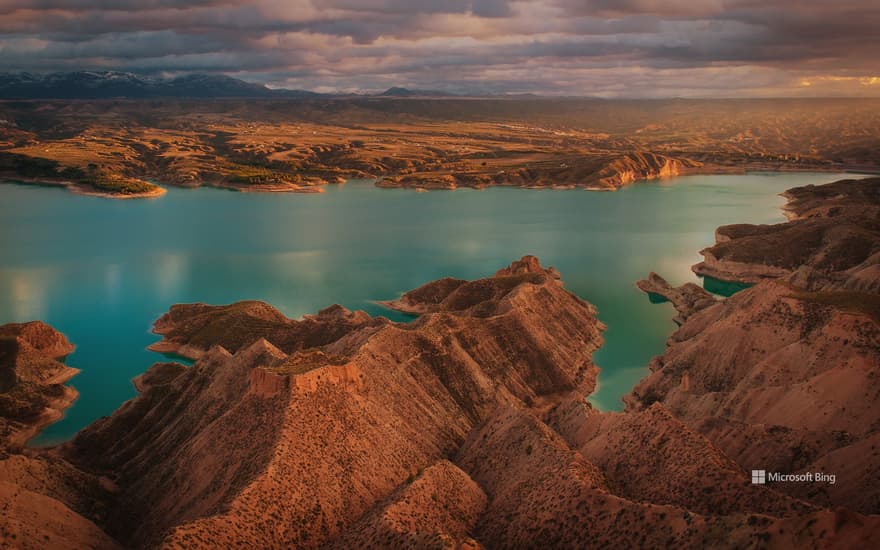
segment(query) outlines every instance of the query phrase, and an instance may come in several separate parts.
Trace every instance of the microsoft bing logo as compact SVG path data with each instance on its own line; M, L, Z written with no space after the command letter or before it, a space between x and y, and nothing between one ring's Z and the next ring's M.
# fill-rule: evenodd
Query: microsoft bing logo
M766 470L751 470L751 484L766 484Z

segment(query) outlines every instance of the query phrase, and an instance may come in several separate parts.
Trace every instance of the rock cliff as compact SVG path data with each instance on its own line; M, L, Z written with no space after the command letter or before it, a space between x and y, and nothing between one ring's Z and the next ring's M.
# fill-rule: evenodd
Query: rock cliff
M504 170L490 169L484 166L472 167L468 170L409 173L384 177L376 184L381 187L395 188L399 187L421 189L455 189L460 187L483 188L491 186L511 186L529 188L550 188L559 189L582 188L594 190L614 190L639 180L651 180L676 176L688 170L699 168L702 163L686 158L677 158L646 151L638 151L625 154L598 157L587 155L565 158L563 162L537 162L518 167L508 167Z
M705 260L692 268L697 274L727 281L750 283L785 277L801 288L812 291L826 289L880 292L880 177L857 180L844 180L821 186L807 186L789 190L784 195L790 200L785 209L790 222L773 225L755 225L739 224L719 227L716 231L716 244L701 251Z
M676 176L688 168L698 167L700 163L687 159L679 159L648 152L639 152L622 156L609 162L589 179L594 181L591 185L596 187L615 189L639 180L647 180L658 179Z

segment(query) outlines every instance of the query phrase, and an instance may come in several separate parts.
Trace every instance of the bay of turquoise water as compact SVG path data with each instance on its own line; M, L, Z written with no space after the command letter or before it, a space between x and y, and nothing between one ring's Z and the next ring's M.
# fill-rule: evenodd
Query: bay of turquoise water
M248 299L266 300L294 319L334 303L403 321L372 302L393 297L443 275L469 279L487 276L528 253L559 269L568 288L598 307L599 318L606 323L605 344L593 357L602 370L593 403L606 410L620 410L620 399L646 372L649 359L664 350L665 340L675 329L671 304L654 304L633 285L653 269L675 284L698 280L689 267L700 260L699 250L714 243L714 228L725 223L772 223L783 221L780 192L793 186L830 182L847 176L842 174L755 173L743 175L691 176L639 183L614 192L499 188L418 193L410 190L379 189L364 181L328 187L324 194L245 194L207 188L193 190L170 188L165 196L151 200L117 200L78 196L57 188L8 184L0 185L0 324L42 319L66 334L78 348L66 361L83 371L70 382L81 394L62 420L50 426L31 443L41 445L61 442L136 394L130 380L162 357L144 348L159 338L149 333L152 322L175 303L199 301L218 305Z

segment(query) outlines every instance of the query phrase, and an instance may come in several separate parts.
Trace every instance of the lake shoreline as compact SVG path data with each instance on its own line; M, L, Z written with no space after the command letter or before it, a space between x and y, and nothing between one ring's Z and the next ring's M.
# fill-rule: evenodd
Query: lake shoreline
M746 166L719 164L703 164L699 166L682 166L674 173L666 175L651 175L610 187L587 184L565 183L549 185L507 183L464 185L457 184L436 186L432 185L411 185L383 184L385 176L375 178L373 186L384 189L408 189L416 192L435 191L451 191L461 188L481 190L494 187L533 190L572 190L579 189L596 192L612 192L637 183L666 180L684 176L715 175L746 175L756 173L824 173L863 175L880 175L880 167L813 165L794 165L782 163L751 163ZM128 194L99 191L87 185L64 179L40 178L4 175L0 179L0 183L62 187L77 195L123 200L161 197L167 193L167 187L186 189L196 189L202 187L221 189L242 193L269 194L273 193L296 194L322 194L328 185L344 185L340 182L328 182L319 186L275 185L256 185L250 187L210 181L196 185L186 185L164 182L149 192Z
M66 179L38 178L31 178L16 176L4 176L0 179L0 183L41 186L50 187L62 187L74 194L84 196L124 200L130 199L153 198L161 197L167 193L167 189L161 186L157 185L149 191L141 193L112 193L104 191L100 191L88 185L71 181Z

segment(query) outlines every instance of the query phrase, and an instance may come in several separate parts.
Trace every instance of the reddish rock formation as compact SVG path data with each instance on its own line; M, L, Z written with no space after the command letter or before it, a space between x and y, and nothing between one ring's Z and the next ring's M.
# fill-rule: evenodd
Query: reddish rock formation
M590 359L603 329L590 305L565 291L557 273L528 256L488 278L475 281L439 280L404 295L399 304L422 315L410 324L398 324L335 307L302 321L289 321L263 304L177 306L156 325L180 349L199 350L201 357L189 370L159 365L145 375L144 394L81 433L63 452L81 467L114 474L121 489L108 523L111 531L135 546L191 547L236 545L490 547L532 546L791 546L806 540L818 546L875 544L880 520L847 512L830 512L808 495L786 495L773 488L752 485L740 462L670 408L656 403L641 412L599 413L584 401L594 387L596 370ZM692 314L684 327L724 305L719 303ZM203 350L212 334L229 346ZM692 375L695 392L706 382L701 374Z
M379 302L385 306L406 313L418 315L436 310L445 299L459 287L468 281L446 277L426 284L404 294L398 300Z
M20 486L0 481L0 509L3 517L0 521L0 547L26 550L35 550L73 548L115 549L120 547L92 522L72 510L62 502L42 494L24 489Z
M342 549L357 548L446 548L475 549L483 547L470 536L486 506L487 498L480 486L461 470L449 461L442 460L422 471L412 482L408 480L385 501L349 528L334 542L333 547Z
M151 366L145 373L134 378L132 382L138 391L142 393L147 391L154 386L161 386L169 384L178 376L184 373L187 367L182 364L174 362L166 362L164 363L157 363Z
M773 226L726 226L718 229L718 244L703 255L708 259L694 270L719 276L715 269L724 269L723 279L764 281L689 316L683 326L670 338L666 352L650 364L652 374L640 382L625 400L634 412L661 402L676 418L706 437L744 468L794 473L819 472L837 474L835 484L780 483L777 489L820 506L843 506L865 513L880 514L880 486L875 473L880 470L880 407L880 279L875 276L880 258L880 178L870 178L788 190L790 222Z
M846 512L815 511L773 493L773 489L751 487L744 477L704 459L711 467L707 477L688 478L681 469L673 469L656 478L648 475L635 482L652 491L632 499L618 495L619 487L599 468L532 413L513 407L501 408L471 435L455 461L484 489L490 501L474 532L476 539L493 548L543 547L552 548L666 548L671 547L734 548L766 546L788 548L805 544L831 548L877 544L880 519ZM657 434L648 426L644 430L620 432L630 463L640 460L647 467L637 468L636 474L649 474L656 449L674 458L684 430L659 426ZM713 482L727 476L728 490L721 488L722 499L729 506L717 510L708 505L715 489ZM695 485L696 493L664 493L662 487ZM676 499L684 505L656 504L648 498L660 494L665 500ZM703 515L689 510L700 502L709 512ZM697 445L707 446L707 442L696 436ZM686 456L671 462L680 465L685 462ZM754 507L765 511L759 514L749 511ZM737 502L738 493L746 497L743 502ZM712 449L701 453L712 455Z
M199 358L213 346L221 346L233 353L262 337L268 338L288 354L296 350L317 347L333 341L355 328L365 325L376 327L386 323L381 319L373 319L363 312L351 312L339 305L329 306L315 315L305 316L302 322L288 319L270 304L253 301L244 301L225 306L211 306L204 304L180 304L172 306L171 310L155 322L153 331L164 336L163 340L150 346L152 350L165 353L174 353L193 359Z
M544 268L541 265L539 259L531 255L525 255L520 260L514 262L509 266L496 271L495 278L509 277L513 276L536 273L547 275L555 279L561 279L560 275L556 269L552 267Z
M880 214L880 178L871 177L853 180L847 179L821 185L809 185L790 189L782 194L789 200L783 209L789 219L827 218L853 215L868 220L876 220Z
M527 255L505 268L498 270L493 278L471 281L449 278L443 278L426 284L404 294L398 300L380 302L389 308L416 315L438 311L444 309L459 310L464 309L476 301L484 300L489 296L501 297L513 287L525 281L541 281L548 277L557 280L561 278L555 268L543 268L536 257Z
M625 413L600 413L581 400L562 403L548 414L546 420L567 442L600 470L605 477L605 483L616 495L633 500L681 507L703 515L728 515L738 513L758 513L784 517L815 511L815 507L759 486L752 485L741 467L703 437L678 420L658 402L641 412Z
M687 283L679 287L673 287L658 274L651 272L647 278L637 282L636 286L644 292L658 296L672 303L678 313L673 320L679 325L683 324L691 315L716 303L715 297L694 283Z

